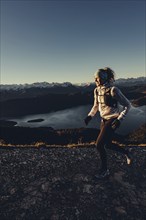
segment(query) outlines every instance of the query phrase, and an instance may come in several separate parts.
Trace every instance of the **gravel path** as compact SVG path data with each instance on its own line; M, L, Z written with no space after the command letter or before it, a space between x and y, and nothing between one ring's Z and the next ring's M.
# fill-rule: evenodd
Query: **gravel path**
M99 157L94 147L58 148L8 148L0 148L0 219L24 219L31 220L35 219L57 220L117 220L140 220L145 219L146 203L146 195L145 191L146 179L146 148L130 148L132 152L134 160L132 165L128 167L124 156L108 151L109 163L111 174L109 178L101 181L95 181L93 177L96 174L99 167Z

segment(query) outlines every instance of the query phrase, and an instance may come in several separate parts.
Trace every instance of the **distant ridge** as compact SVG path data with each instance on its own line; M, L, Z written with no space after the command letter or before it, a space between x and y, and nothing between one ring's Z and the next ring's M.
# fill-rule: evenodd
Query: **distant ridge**
M62 87L62 88L66 88L73 87L78 89L82 89L90 87L92 87L96 84L94 82L80 83L73 84L69 82L60 83L54 82L51 83L47 82L34 82L36 83L28 84L29 83L21 84L1 84L0 86L0 90L7 90L5 91L12 90L17 91L21 90L34 88L47 89L56 89ZM128 79L121 78L116 80L115 85L119 85L126 84L126 86L131 86L131 84L142 84L146 83L146 77L140 77L136 78L126 78Z
M26 84L2 84L0 87L1 90L12 90L10 89L15 90L25 89L34 88L49 88L60 87L60 86L65 88L71 86L72 86L72 84L68 82L60 83L52 82L54 83L42 82L37 82L30 84L24 83Z

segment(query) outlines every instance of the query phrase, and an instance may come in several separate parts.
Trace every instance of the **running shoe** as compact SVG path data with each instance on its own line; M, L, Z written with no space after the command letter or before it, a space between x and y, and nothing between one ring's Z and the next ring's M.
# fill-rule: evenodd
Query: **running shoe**
M129 153L124 156L126 156L127 164L130 165L131 165L132 161L131 153L129 151Z
M110 174L110 173L109 169L105 170L101 170L98 175L97 173L94 177L97 179L103 179L109 176Z

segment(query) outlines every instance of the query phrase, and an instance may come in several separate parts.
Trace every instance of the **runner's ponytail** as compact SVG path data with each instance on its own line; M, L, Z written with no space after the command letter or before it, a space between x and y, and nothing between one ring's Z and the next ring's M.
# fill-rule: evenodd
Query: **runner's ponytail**
M105 67L104 70L107 74L108 78L108 82L114 82L115 80L115 73L111 68L107 67Z

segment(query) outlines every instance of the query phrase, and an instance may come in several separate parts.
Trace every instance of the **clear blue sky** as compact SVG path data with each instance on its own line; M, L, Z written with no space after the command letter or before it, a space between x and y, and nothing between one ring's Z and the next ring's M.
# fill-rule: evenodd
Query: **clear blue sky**
M107 66L111 67L116 73L116 78L123 78L145 76L145 1L141 0L134 1L130 0L102 1L87 1L82 0L78 1L27 1L18 0L20 1L6 1L1 1L1 84L28 83L48 81L49 82L69 82L74 83L89 82L93 81L93 74L99 68Z

